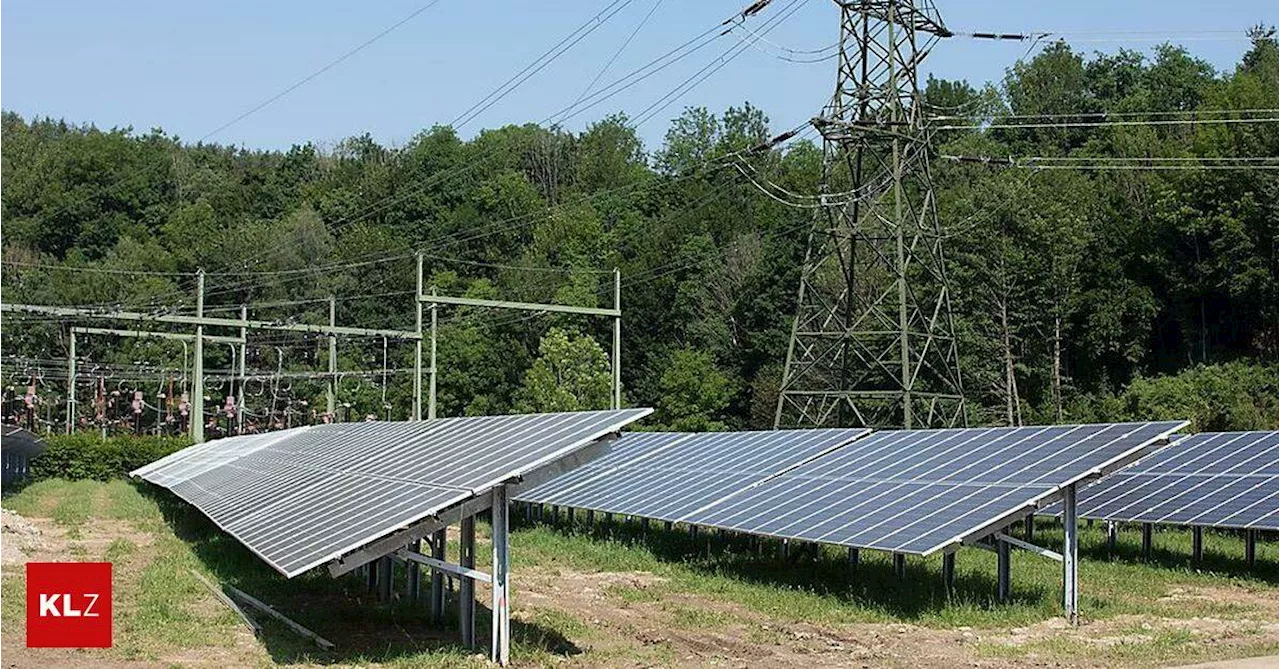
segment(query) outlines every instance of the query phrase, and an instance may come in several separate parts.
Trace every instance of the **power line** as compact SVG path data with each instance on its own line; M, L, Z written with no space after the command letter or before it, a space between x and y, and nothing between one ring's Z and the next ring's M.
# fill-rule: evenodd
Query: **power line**
M1269 117L1267 118L1232 118L1210 119L1170 119L1119 121L1040 123L1028 123L1010 124L1000 123L965 125L946 125L933 127L937 130L1007 129L1074 128L1137 126L1184 125L1223 124L1274 123L1280 122L1280 117Z
M1159 111L1093 112L1058 113L1030 114L1009 114L999 113L987 115L976 114L968 115L937 115L929 117L929 120L964 120L990 118L1002 120L1011 119L1102 118L1127 118L1143 116L1172 116L1191 117L1203 115L1233 115L1276 114L1280 112L1279 108L1264 108L1232 109L1215 109ZM985 100L977 100L966 104L985 103Z
M656 0L641 20L588 84L570 106L576 105L589 92L629 45L640 31L647 23L661 5L664 0Z
M197 143L202 143L206 140L268 106L309 82L378 41L432 7L441 0L432 0L354 48L346 52L283 90L251 108L229 121L219 126L199 139Z
M484 112L594 31L632 2L634 0L614 0L610 4L586 22L579 26L528 65L492 91L479 101L453 119L449 124L456 129L464 126L479 115Z

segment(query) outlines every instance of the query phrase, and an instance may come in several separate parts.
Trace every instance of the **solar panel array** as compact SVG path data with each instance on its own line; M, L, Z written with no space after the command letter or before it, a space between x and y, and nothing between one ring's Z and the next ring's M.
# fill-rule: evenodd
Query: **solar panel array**
M1007 518L1011 520L1032 510L1039 501L1054 496L1062 487L1088 477L1093 472L1136 458L1143 450L1183 426L1183 422L1039 427L893 431L879 432L773 478L763 484L722 501L701 514L696 522L750 533L904 553L928 554L969 538Z
M511 480L559 460L651 412L648 408L628 410L443 419L413 422L378 422L319 425L272 433L228 438L193 446L137 470L132 474L167 488L205 513L211 520L284 575L292 577Z
M1079 517L1102 520L1190 525L1280 531L1280 432L1257 432L1205 433L1182 438L1082 491L1078 499Z
M1037 505L1056 496L1062 488L1132 461L1187 424L1183 422L1009 428L883 431L869 435L856 431L807 431L689 435L628 446L629 435L617 444L632 449L592 477L581 471L517 496L522 501L557 504L722 528L754 534L924 555L981 535L1034 510Z
M622 436L608 454L580 469L516 496L517 501L554 504L677 522L743 488L759 483L780 471L855 440L871 431L860 428L707 433L635 433Z

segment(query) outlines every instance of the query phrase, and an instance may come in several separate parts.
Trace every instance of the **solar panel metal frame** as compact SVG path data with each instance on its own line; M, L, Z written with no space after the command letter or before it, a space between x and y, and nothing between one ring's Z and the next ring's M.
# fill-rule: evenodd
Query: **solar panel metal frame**
M1189 424L1185 421L1157 423L1106 424L1096 427L1135 426L1135 430L1148 426L1157 426L1158 434L1090 469L1046 488L1043 493L1035 495L976 525L968 527L951 538L923 550L897 550L893 552L927 555L940 551L950 552L963 545L974 544L1043 506L1059 500L1067 487L1080 485L1126 466L1156 448L1171 435ZM887 550L881 546L822 540L791 533L774 533L748 529L739 526L715 522L714 516L721 508L741 501L751 490L744 490L719 501L711 508L703 509L701 515L684 517L683 522L779 538L827 543L858 548ZM819 466L824 459L840 457L844 451L837 449L803 464L807 467ZM930 431L880 431L876 436L910 432L921 433ZM855 448L873 442L864 439L853 442ZM764 483L771 484L783 478L781 474ZM1055 428L1077 428L1086 426L1051 426ZM783 474L791 475L795 473L794 469ZM948 430L938 430L933 432L944 433ZM982 428L967 429L976 432Z
M536 484L582 464L606 450L609 438L624 426L653 412L649 409L448 419L397 423L354 423L312 426L274 433L229 438L197 444L130 473L169 489L204 513L212 522L286 577L292 577L328 562L334 576L398 549L450 522L489 508L492 490L501 486L516 488ZM267 555L257 541L246 541L259 528L271 528L270 523L245 528L234 518L212 512L212 503L226 500L214 492L202 496L198 479L237 481L236 470L270 478L278 485L308 479L309 486L278 489L265 507L249 509L249 516L290 509L282 500L294 499L298 512L290 517L294 523L317 515L315 507L324 503L341 505L345 518L363 511L344 500L316 499L306 506L307 496L319 497L371 483L383 485L374 495L389 494L397 500L416 489L431 494L429 500L397 516L392 506L379 507L379 513L392 512L394 520L351 531L350 540L298 561L281 559L279 550ZM418 459L419 465L430 460L435 451L446 450L454 427L471 422L474 431L461 435L492 442L487 453L501 455L489 473L459 472L457 484L436 480L395 479L368 469L327 469L298 462L301 455L313 455L322 448L333 457L362 455L362 449L383 446ZM533 449L519 462L519 449L504 449L501 444L526 442L545 445L541 452ZM566 434L558 440L547 436L548 424L564 418ZM369 432L380 432L392 442L368 443ZM479 453L465 453L460 466L478 462ZM272 533L303 529L286 525ZM252 460L258 471L241 466ZM232 509L244 497L230 498ZM324 481L334 484L330 489L316 484ZM277 457L277 450L293 457Z
M1127 467L1080 491L1077 505L1079 518L1115 522L1136 522L1194 527L1280 531L1277 508L1280 497L1280 452L1274 446L1280 442L1280 431L1239 431L1200 433L1183 437ZM1259 480L1243 492L1261 489L1265 496L1248 506L1229 513L1223 509L1226 503L1217 504L1189 519L1178 514L1191 504L1185 504L1170 511L1165 508L1192 490L1211 483L1218 483L1197 494L1206 498L1230 488L1234 482L1251 477ZM1255 453L1243 462L1270 454L1272 459L1260 460L1261 466L1247 473L1205 473L1204 469L1217 467L1229 462L1231 456L1248 452L1251 446L1265 446L1269 443L1272 447ZM1268 505L1252 522L1231 522L1230 519L1259 504ZM1187 457L1194 462L1208 457L1198 471L1184 471L1178 460ZM1117 510L1108 510L1108 506L1134 494L1140 495ZM1041 515L1060 516L1062 510L1057 505L1044 509ZM1180 481L1199 481L1188 488L1174 487ZM1204 521L1196 520L1220 510L1220 514ZM1234 444L1236 449L1225 455L1221 452ZM1154 483L1159 485L1144 493L1140 491ZM1136 503L1145 505L1128 512ZM1221 444L1211 443L1220 439L1226 440ZM1241 497L1242 492L1226 501Z
M738 487L733 492L699 501L696 508L678 513L656 513L648 508L607 503L610 478L619 472L651 467L651 461L670 455L689 457L689 449L715 441L729 442L718 446L721 450L742 445L733 443L733 438L780 442L771 445L780 448L787 447L785 440L801 437L814 439L815 449L804 455L790 460L773 460L771 466L765 467L765 462L746 463L748 467L738 467L733 473L726 470L694 472L698 465L683 468L673 467L664 471L691 474L736 476L747 489L759 485L770 478L871 434L872 430L865 428L825 428L827 429L689 433L626 433L612 448L622 448L625 455L614 462L610 455L605 455L586 467L537 489L527 489L514 497L515 501L532 503L549 504L677 522L693 522L686 519L701 508L712 506L721 499L743 489ZM592 497L572 497L573 491L585 486L596 486ZM649 448L634 448L631 442L641 440L653 441Z

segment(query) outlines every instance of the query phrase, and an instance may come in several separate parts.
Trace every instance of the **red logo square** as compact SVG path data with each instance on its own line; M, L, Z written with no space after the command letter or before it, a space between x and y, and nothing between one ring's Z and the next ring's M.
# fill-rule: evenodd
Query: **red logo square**
M112 646L112 563L26 563L26 647L90 647L103 648Z

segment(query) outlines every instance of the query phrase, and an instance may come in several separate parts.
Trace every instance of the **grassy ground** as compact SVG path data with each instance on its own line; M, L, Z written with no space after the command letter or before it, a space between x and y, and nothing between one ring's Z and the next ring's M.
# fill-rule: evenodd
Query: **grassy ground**
M785 560L774 542L764 542L758 556L747 538L722 539L703 531L698 537L618 522L589 532L579 519L574 527L518 524L513 536L515 661L524 665L700 665L724 660L731 664L768 657L773 665L835 666L856 659L875 664L915 665L1055 663L1071 666L1147 666L1276 652L1277 549L1273 538L1258 545L1258 563L1250 570L1243 561L1243 541L1234 533L1205 532L1206 560L1192 565L1188 531L1156 531L1152 563L1140 561L1138 528L1124 528L1116 554L1109 556L1101 526L1081 531L1081 609L1086 623L1076 630L1060 622L1060 565L1027 552L1013 553L1013 602L995 602L995 554L975 549L958 552L956 590L949 595L942 588L939 559L909 559L906 579L896 579L887 556L866 552L855 574L839 549L824 547L817 558L796 546ZM45 543L27 559L104 559L115 563L115 648L63 656L17 652L19 663L45 664L50 657L91 657L101 662L240 665L341 664L427 667L484 665L483 658L454 644L453 631L428 627L422 609L400 601L379 605L356 575L333 580L319 571L287 582L201 516L168 494L141 484L44 481L4 498L3 505L40 525ZM253 594L338 644L334 651L321 651L271 621L257 640L199 582L192 569ZM21 564L4 565L2 638L11 658L23 641L24 603ZM1046 519L1037 525L1036 543L1060 546L1062 530ZM488 639L487 608L480 606L478 638Z

